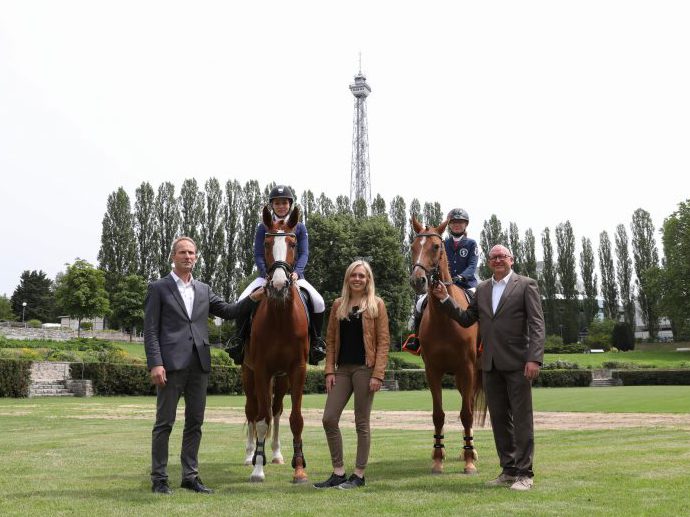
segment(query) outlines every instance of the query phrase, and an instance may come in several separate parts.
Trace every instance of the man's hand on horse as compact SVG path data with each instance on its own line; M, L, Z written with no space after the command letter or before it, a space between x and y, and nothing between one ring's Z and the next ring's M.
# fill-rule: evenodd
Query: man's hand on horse
M371 377L369 383L369 390L372 392L376 392L380 390L382 385L382 381L380 379L373 377Z
M261 299L265 297L265 290L263 286L257 289L250 294L250 299L251 297L252 301L257 302L261 300Z
M335 378L335 374L330 373L332 374L327 374L325 380L325 384L326 392L329 393L335 384L336 380Z
M299 275L295 272L293 271L291 274L291 278L293 282L295 282L299 280Z
M442 301L448 296L448 292L446 287L444 283L442 282L437 282L432 289L432 294L440 300Z
M150 374L152 382L156 385L162 387L166 385L167 379L165 368L161 365L162 366L155 366L150 370Z

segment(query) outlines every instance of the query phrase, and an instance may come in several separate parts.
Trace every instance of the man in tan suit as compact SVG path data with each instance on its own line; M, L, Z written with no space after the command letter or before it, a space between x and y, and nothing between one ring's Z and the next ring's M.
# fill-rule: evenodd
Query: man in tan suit
M448 294L445 286L441 282L434 287L433 294L442 301L442 308L465 328L478 321L483 351L481 358L483 381L496 447L503 472L496 478L487 483L493 486L507 486L515 490L530 490L533 485L533 470L534 442L531 382L537 378L543 359L545 335L545 327L540 295L537 282L533 279L519 275L512 271L513 257L510 251L502 245L495 245L489 253L489 266L493 273L492 278L479 284L474 298L465 312L459 308Z

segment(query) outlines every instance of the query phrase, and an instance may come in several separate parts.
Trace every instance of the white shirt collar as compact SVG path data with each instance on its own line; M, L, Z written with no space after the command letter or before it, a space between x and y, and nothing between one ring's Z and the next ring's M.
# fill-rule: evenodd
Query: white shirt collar
M173 271L171 271L171 274L176 284L181 286L186 287L191 285L193 281L193 278L190 274L190 282L186 283Z
M501 284L501 283L506 284L507 284L509 280L513 273L513 272L512 268L507 275L502 279L497 281L493 276L491 277L492 285Z

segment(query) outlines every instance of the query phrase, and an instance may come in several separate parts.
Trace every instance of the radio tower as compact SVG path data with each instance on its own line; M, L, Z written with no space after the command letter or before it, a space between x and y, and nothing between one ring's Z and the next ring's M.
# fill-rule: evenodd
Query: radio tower
M371 90L361 69L361 53L360 55L359 73L354 77L355 82L349 85L350 90L355 98L354 109L351 172L350 203L363 198L366 202L367 208L371 206L370 171L369 160L369 153L368 130L366 100Z

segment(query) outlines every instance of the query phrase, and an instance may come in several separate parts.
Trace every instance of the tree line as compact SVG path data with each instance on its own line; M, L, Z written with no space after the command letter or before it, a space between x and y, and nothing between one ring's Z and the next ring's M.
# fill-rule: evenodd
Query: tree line
M261 187L255 179L242 184L232 178L223 185L215 178L207 179L202 188L195 179L185 179L178 193L174 184L166 181L156 188L144 181L134 192L134 202L122 187L107 196L97 268L78 259L52 282L43 272L25 271L9 303L14 316L21 312L23 301L28 301L26 318L47 319L58 310L77 317L78 305L90 297L93 306L81 317L106 314L112 327L140 328L146 283L170 272L170 245L176 236L188 235L197 242L200 254L194 275L211 286L226 299L233 300L254 276L253 241L261 210L274 183ZM625 324L631 333L636 328L635 307L638 303L642 320L652 339L658 335L660 318L667 317L677 340L690 336L687 268L690 249L690 213L687 200L665 219L661 232L665 260L660 260L650 213L641 208L632 213L629 228L619 223L612 238L603 230L595 243L590 237L581 236L581 251L576 258L576 238L570 220L559 224L552 230L546 226L537 237L530 227L522 234L514 221L504 225L495 214L483 223L478 240L482 251L477 275L483 279L491 277L485 255L494 244L505 244L515 255L515 271L539 280L548 333L561 335L566 343L575 341L601 309L605 317ZM414 233L408 220L412 217L435 227L445 218L439 203L414 200L408 205L401 196L395 196L388 205L379 193L368 207L366 202L341 195L334 199L305 190L296 199L310 236L310 260L305 274L329 304L340 293L343 270L356 257L366 257L372 263L378 289L390 308L393 335L402 335L407 329L413 294L408 286L409 248ZM67 284L79 275L103 276L99 281ZM536 254L536 238L541 242L541 261ZM106 295L96 295L100 283ZM0 316L4 305L0 298Z

